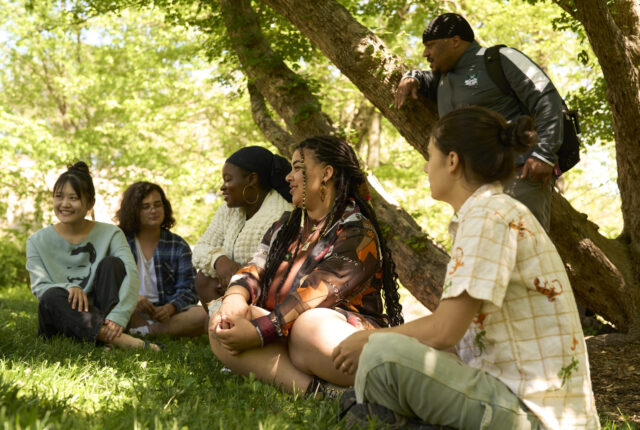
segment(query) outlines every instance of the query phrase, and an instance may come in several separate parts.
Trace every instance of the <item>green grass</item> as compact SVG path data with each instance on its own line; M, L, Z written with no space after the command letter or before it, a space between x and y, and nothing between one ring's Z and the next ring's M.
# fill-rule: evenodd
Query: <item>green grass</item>
M0 289L0 429L155 429L320 429L343 428L336 420L338 413L338 401L320 401L287 395L272 387L249 378L221 372L222 364L211 354L205 335L195 340L184 339L178 340L162 339L168 348L159 354L150 351L108 350L62 338L46 341L36 337L37 317L37 302L26 286ZM616 424L602 417L603 429L636 429L632 424Z
M112 429L180 429L184 428L233 429L340 428L335 419L338 413L337 401L319 401L286 395L269 385L228 373L221 373L222 364L212 355L205 335L195 340L184 339L178 340L162 339L168 348L159 354L150 351L114 350L110 351L62 338L46 341L36 337L37 321L37 303L27 286L0 290L0 429L89 428Z

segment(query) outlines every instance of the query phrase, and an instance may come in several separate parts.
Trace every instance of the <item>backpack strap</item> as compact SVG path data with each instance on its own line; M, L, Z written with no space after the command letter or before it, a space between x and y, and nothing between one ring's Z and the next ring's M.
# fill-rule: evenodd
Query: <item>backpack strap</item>
M490 77L496 85L505 94L510 95L512 94L512 90L507 80L503 70L499 55L500 48L507 46L503 44L499 44L488 48L485 50L484 57L485 66Z
M500 58L499 50L507 45L499 44L488 48L485 50L484 57L485 66L489 76L498 88L506 95L510 95L516 99L519 105L521 111L525 114L529 115L529 111L523 104L510 85L505 75Z

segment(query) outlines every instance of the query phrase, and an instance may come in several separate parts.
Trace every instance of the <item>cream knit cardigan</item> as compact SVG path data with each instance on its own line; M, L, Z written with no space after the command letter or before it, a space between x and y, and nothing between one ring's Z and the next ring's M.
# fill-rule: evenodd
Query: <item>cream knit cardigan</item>
M277 191L273 189L266 195L260 209L247 221L244 208L229 208L223 203L216 212L208 228L193 249L193 263L196 269L213 278L218 277L214 266L217 259L223 255L240 264L244 264L248 262L256 251L263 236L271 226L275 222L282 216L283 212L292 210L292 207Z

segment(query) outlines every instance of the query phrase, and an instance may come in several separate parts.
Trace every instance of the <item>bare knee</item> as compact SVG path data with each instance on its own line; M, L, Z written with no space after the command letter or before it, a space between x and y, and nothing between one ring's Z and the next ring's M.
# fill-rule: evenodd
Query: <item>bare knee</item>
M290 357L294 365L300 369L306 369L309 358L316 356L319 350L332 335L327 332L331 326L329 323L333 318L340 318L339 314L332 310L324 308L318 308L309 310L301 314L296 320L291 330L289 341L289 351Z
M213 353L222 363L226 365L231 355L229 353L222 345L218 340L216 336L210 332L208 334L211 349Z
M299 344L308 345L310 339L318 337L325 329L323 324L329 316L327 313L328 309L310 309L299 316L295 321L292 327L290 335L290 344Z

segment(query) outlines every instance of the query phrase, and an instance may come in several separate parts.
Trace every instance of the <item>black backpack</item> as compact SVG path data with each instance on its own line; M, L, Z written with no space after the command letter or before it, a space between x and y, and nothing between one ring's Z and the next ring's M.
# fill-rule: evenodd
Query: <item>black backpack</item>
M578 136L580 130L577 112L569 109L563 99L563 123L564 133L562 145L557 152L558 158L558 166L561 172L566 172L578 163L580 159L579 148L580 150L580 140ZM511 95L518 100L521 111L525 114L530 114L522 102L517 96L511 87L505 76L500 59L499 53L499 49L506 45L496 45L486 49L484 56L485 65L489 75L499 89L505 94Z

